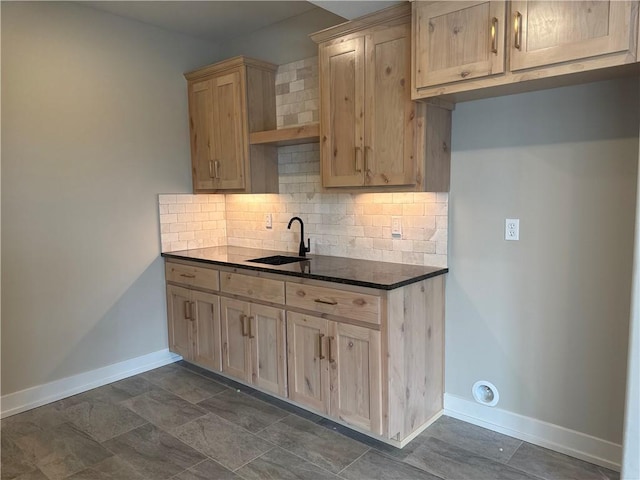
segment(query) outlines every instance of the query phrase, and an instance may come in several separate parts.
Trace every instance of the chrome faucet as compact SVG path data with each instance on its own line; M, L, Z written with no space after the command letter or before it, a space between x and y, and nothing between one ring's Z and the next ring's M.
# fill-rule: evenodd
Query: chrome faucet
M305 247L304 240L304 224L301 218L296 216L291 218L288 224L288 229L291 229L291 225L295 220L299 221L301 228L301 234L299 248L298 257L306 257L306 253L310 251L310 239L307 239L307 247Z

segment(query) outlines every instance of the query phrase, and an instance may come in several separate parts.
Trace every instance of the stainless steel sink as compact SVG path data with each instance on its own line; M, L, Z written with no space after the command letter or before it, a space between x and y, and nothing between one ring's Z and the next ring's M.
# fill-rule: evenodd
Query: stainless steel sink
M304 257L290 256L276 255L264 257L248 260L248 262L259 263L271 265L282 265L296 262L307 261L311 259Z

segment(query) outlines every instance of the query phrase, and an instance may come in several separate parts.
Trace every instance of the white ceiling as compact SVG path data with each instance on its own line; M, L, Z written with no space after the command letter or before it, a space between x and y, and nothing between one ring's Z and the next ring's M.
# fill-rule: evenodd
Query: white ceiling
M241 37L299 15L315 10L321 13L319 7L347 19L351 19L401 2L395 1L367 1L361 0L351 1L341 0L308 2L300 0L278 1L265 0L259 1L242 0L228 1L169 1L84 1L80 3L93 8L177 32L214 42L224 42Z

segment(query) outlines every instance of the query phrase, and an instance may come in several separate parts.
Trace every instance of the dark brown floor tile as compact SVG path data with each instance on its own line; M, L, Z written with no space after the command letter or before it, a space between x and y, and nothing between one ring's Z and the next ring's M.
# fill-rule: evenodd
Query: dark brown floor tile
M350 480L441 480L440 477L431 474L400 461L387 457L376 451L370 450L341 472L340 477Z
M115 404L98 399L94 400L88 399L88 400L67 408L64 412L68 419L72 423L79 429L88 434L97 441L102 442L126 432L134 428L144 425L147 421L129 409L121 405Z
M28 474L37 470L34 459L20 448L13 439L3 433L1 443L1 453L0 478L3 480L13 479L24 474Z
M531 473L539 477L549 480L606 480L604 479L617 480L620 478L620 474L602 467L573 458L566 455L527 443L524 443L515 453L508 464L520 469Z
M259 391L251 392L251 396L271 405L275 406L283 410L316 423L320 422L324 418L320 416L277 398L265 393Z
M238 426L227 421L213 414L208 414L207 416L200 418L174 429L172 433L183 442L208 456L230 470L234 470L261 455L275 446Z
M201 416L205 415L207 411L169 392L162 390L153 390L151 391L122 402L121 404L155 425L159 426L166 429L171 429L184 424Z
M148 479L158 480L169 478L203 461L206 457L166 432L153 425L148 424L107 441L103 445L135 468L135 470Z
M338 473L366 451L368 447L357 442L307 420L292 415L270 426L257 434L263 438L333 473Z
M68 478L68 480L147 480L131 466L117 456L113 456L89 468L75 474Z
M404 462L446 479L457 480L533 480L534 477L509 466L468 451L433 437L428 437L421 440L409 455L404 458Z
M13 480L49 480L39 469L32 472L26 473L21 475L17 477L14 477Z
M67 423L50 429L24 436L18 439L16 443L48 478L52 480L65 478L75 473L104 460L112 455L109 451L89 436L72 425Z
M415 441L418 442L423 438L428 436L437 438L451 444L477 454L503 463L507 462L523 442L519 440L451 417L443 416L422 433Z
M173 477L173 480L240 480L240 478L235 474L214 461L209 459L196 465Z
M263 402L251 396L231 390L228 390L224 392L201 402L198 405L217 415L254 433L289 415L290 414L276 407Z
M175 394L192 403L197 403L227 390L227 387L221 384L176 365L172 364L165 367L147 372L143 374L146 379L155 384Z
M336 480L339 478L331 473L298 457L279 448L275 448L239 469L235 472L246 480L297 480L301 479L326 480Z
M44 431L44 430L55 427L67 422L66 418L62 412L64 408L63 402L53 402L53 403L2 419L0 426L0 431L3 438L9 438L16 439L26 435Z

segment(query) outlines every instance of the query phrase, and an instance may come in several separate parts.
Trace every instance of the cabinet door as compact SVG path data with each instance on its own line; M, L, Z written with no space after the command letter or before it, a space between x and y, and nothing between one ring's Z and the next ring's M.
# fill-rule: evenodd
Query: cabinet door
M330 415L346 422L382 435L381 345L380 332L356 326L334 322L330 322L329 353L331 388Z
M411 100L410 84L411 64L410 25L402 25L376 31L366 37L366 59L365 148L365 185L404 185L415 184L416 154L415 149L416 105Z
M285 327L283 310L265 306L252 304L249 320L249 336L251 340L252 368L252 384L282 396L286 397Z
M364 89L365 85L364 72L364 37L359 37L354 39L330 45L321 45L319 52L320 58L321 140L320 144L321 154L322 181L325 187L357 186L363 185L364 153Z
M245 302L225 298L221 298L222 350L222 371L246 382L250 382L251 377L250 358L248 331L249 304Z
M322 413L329 413L329 385L328 364L325 358L326 341L328 332L328 321L320 318L291 312L287 312L287 333L289 396L292 400L308 406Z
M505 18L505 1L480 1L448 2L414 2L415 48L415 79L417 88L432 86L469 79L479 78L504 72Z
M200 292L192 291L191 293L192 303L194 348L193 357L194 362L211 369L221 371L221 336L220 313L220 301L219 296Z
M233 189L241 189L245 187L245 175L244 114L243 89L241 83L241 74L239 70L231 73L219 76L211 80L213 85L213 115L214 135L213 164L212 168L215 179L216 189L224 190Z
M180 355L186 360L192 360L193 356L192 318L192 306L190 300L190 290L180 287L169 285L167 288L167 303L169 335L169 350Z
M208 80L192 83L189 87L190 135L193 181L194 191L215 189L215 184L212 146L213 136L212 123L213 117L212 82Z
M516 1L512 2L512 21L510 40L511 71L588 58L601 55L629 51L634 57L636 53L634 37L637 5L624 1Z

